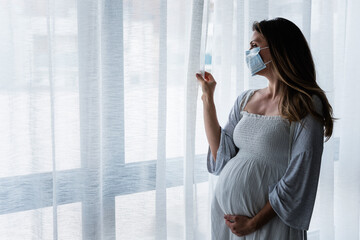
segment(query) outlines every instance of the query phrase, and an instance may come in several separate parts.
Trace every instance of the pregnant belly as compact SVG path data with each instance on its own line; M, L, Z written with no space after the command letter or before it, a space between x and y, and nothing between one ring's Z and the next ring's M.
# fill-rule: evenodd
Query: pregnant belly
M220 206L225 214L239 215L243 215L251 217L255 216L264 206L268 199L268 189L269 185L276 183L284 173L285 169L262 159L257 159L253 157L249 158L250 157L245 158L235 157L226 164L219 176L215 190L215 194Z

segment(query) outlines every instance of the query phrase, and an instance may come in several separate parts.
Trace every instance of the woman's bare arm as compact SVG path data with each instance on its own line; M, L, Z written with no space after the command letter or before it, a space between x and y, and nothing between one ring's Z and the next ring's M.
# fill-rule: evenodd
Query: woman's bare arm
M221 130L220 126L218 122L215 105L214 102L213 97L205 95L202 96L203 106L204 122L205 126L205 130L207 138L214 161L216 161L216 157L220 142L220 138Z
M216 110L213 98L214 93L216 85L216 82L213 76L209 73L205 71L203 79L202 74L196 74L196 77L201 84L203 94L201 98L203 102L204 120L205 126L205 130L210 148L214 161L216 161L216 157L217 153L220 143L221 129L217 119Z

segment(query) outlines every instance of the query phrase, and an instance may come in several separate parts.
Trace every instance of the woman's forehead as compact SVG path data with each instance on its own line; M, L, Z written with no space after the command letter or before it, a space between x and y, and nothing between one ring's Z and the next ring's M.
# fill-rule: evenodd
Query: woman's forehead
M253 33L250 43L254 41L255 42L259 43L264 42L266 42L265 38L260 33L256 31L253 31Z

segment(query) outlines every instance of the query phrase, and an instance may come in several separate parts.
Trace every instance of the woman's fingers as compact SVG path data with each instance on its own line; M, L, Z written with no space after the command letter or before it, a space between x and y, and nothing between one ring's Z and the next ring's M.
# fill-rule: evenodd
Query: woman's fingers
M205 79L207 79L209 81L215 81L215 80L211 74L211 73L205 71Z
M202 83L207 82L207 80L203 78L203 77L200 73L196 73L196 78Z
M200 74L202 73L196 73L196 77L200 80L202 80L208 82L215 82L215 80L211 74L211 73L205 71L204 73L204 77Z
M199 80L204 80L200 73L196 73L196 78Z

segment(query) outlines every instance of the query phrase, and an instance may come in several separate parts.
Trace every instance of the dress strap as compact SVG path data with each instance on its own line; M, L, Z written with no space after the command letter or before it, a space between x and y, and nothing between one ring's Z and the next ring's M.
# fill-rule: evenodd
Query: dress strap
M250 89L248 90L247 90L244 97L241 102L240 109L241 112L246 105L249 99L253 94L256 90L257 89Z

